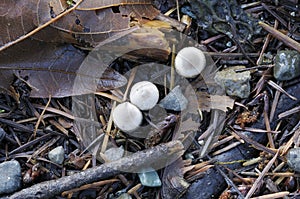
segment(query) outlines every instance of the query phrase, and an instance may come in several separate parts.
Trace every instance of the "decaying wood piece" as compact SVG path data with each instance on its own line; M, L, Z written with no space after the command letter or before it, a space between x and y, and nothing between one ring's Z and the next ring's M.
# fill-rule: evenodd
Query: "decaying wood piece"
M94 168L89 169L71 176L63 177L59 179L43 182L22 190L6 198L14 199L21 198L52 198L57 195L65 191L79 187L86 184L102 180L113 176L120 173L125 170L129 172L137 172L144 168L149 168L149 166L157 164L164 164L166 165L180 157L184 152L182 143L179 141L172 141L165 144L162 144L147 150L138 152L131 155L110 163L106 163ZM0 198L4 199L5 197Z

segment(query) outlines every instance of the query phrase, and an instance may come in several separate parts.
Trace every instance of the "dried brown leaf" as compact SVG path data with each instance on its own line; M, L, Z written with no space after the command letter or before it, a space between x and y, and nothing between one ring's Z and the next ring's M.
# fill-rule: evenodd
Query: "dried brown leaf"
M108 9L104 9L93 11L84 11L76 10L67 15L63 17L58 21L52 24L52 26L60 30L71 33L80 34L99 34L125 30L130 29L129 24L130 20L129 17L123 17L121 13L114 13L111 8L106 8Z
M0 29L0 51L1 51L24 40L33 35L37 32L46 27L63 16L63 15L67 14L77 7L82 0L77 0L73 1L75 5L69 9L64 9L57 6L59 0L51 0L50 2L46 0L31 0L23 1L13 0L11 1L5 0L0 3L0 21L2 25ZM51 3L56 7L54 11Z
M145 5L150 4L150 5L152 4L152 0L96 0L98 1L92 0L84 0L77 9L82 10L94 10L101 9L114 6L129 5L136 5L143 4Z
M53 97L62 97L90 93L122 86L126 83L126 79L115 71L111 70L106 70L104 73L105 67L100 64L82 67L81 64L86 56L82 52L70 45L56 45L47 43L39 42L32 40L27 40L0 53L0 76L2 79L0 86L1 91L8 91L9 87L12 83L15 77L23 78L32 88L31 97L47 97L50 95Z

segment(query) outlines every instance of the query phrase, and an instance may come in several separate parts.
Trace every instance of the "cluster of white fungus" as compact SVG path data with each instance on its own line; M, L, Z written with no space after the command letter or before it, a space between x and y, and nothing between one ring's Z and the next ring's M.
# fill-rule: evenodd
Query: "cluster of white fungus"
M142 122L143 118L143 115L141 111L149 110L154 107L157 103L159 98L159 92L156 86L152 83L148 81L142 81L133 85L130 92L130 102L125 102L120 104L114 109L113 114L113 120L116 126L120 129L125 132L130 132L138 128ZM177 55L175 59L175 68L177 73L182 76L187 78L191 78L196 76L200 74L205 67L206 61L204 53L200 50L194 47L187 47L180 50Z
M159 97L159 92L156 86L152 83L148 81L142 81L133 85L131 89L129 99L130 97L130 102L125 102L120 104L114 109L113 114L113 120L116 126L120 129L125 132L130 132L138 128L141 123L143 119L142 111L148 110L152 108L157 104Z

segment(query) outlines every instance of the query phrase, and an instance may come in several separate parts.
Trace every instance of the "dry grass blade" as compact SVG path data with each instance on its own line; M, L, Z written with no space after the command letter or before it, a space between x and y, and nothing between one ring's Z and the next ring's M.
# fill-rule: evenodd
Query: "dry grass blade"
M281 192L270 194L265 195L256 197L252 197L251 199L269 199L282 198L289 195L289 192L288 191L285 191Z
M251 139L247 136L242 133L239 132L234 130L232 127L230 127L237 135L247 143L248 143L254 146L256 149L264 151L271 154L275 155L278 150L276 149L271 149L259 143L254 140Z
M267 135L270 147L273 148L275 148L275 145L274 140L271 133L272 129L271 131L270 121L269 120L268 113L264 110L263 114L266 127L267 131Z
M130 75L130 77L129 77L127 85L126 90L123 96L123 100L122 100L123 102L126 101L129 90L130 87L134 79L138 68L136 67L132 69Z
M204 52L204 54L209 55L213 57L244 57L244 54L240 53L231 53L215 52ZM259 55L259 53L248 53L246 54L250 57L258 57Z
M275 155L269 162L263 170L259 176L256 180L251 188L247 194L245 198L245 199L249 199L254 193L262 184L263 177L265 176L265 175L269 170L274 163L277 158L279 151L275 154Z
M73 115L70 114L54 108L50 107L46 107L42 105L37 104L33 104L34 107L40 109L45 109L47 111L58 114L59 115L66 117L72 120L74 120L75 119Z
M42 153L48 149L60 139L60 136L56 136L58 137L53 138L47 142L45 144L35 151L34 152L28 159L27 162L28 162L32 159L34 159L38 157L38 155Z
M43 115L45 114L46 110L50 104L51 100L51 96L49 96L49 99L46 105L38 119L38 120L35 126L34 133L33 132L34 139L36 137L36 133L38 129L40 123L43 119Z
M229 136L228 136L221 140L219 140L213 144L212 149L216 147L226 143L227 142L231 141L234 137L233 135Z
M214 152L212 155L215 156L225 152L233 148L234 148L239 145L242 144L242 143L238 141L239 142L235 142L219 150Z
M280 21L280 23L286 27L288 27L288 23L280 16L275 12L268 6L264 3L260 4L272 15L279 21Z
M39 119L35 117L31 117L32 118L23 119L15 122L19 124L30 122L33 122ZM44 114L43 117L43 119L49 118L57 116L56 114Z
M109 180L105 180L89 184L81 186L81 187L74 189L69 190L62 193L62 196L66 196L71 193L80 191L92 188L97 188L101 186L105 186L104 185L120 181L117 179L111 179Z
M257 62L257 66L258 65L262 62L264 53L265 53L265 51L267 48L272 37L271 34L268 34L266 37L264 44L260 53L259 59L258 57L256 64ZM274 25L274 29L277 29L278 25L278 21L276 20Z
M279 131L269 131L261 129L254 128L250 127L246 127L242 128L240 126L236 125L234 125L233 128L237 130L247 131L251 132L260 133L268 133L266 132L277 134L281 132Z
M273 36L284 43L286 45L300 52L300 43L299 43L286 35L277 30L263 22L260 21L259 24L261 26Z
M291 95L285 91L282 87L278 85L274 82L271 80L267 81L267 83L275 89L281 92L286 95L293 100L295 100L296 102L297 98Z
M276 90L272 104L269 119L270 117L270 122L271 122L273 121L276 109L279 99L280 95L281 92L277 90ZM282 81L279 86L281 87L283 85Z
M286 155L286 154L294 142L294 144L296 144L295 141L297 142L299 138L300 130L300 120L297 125L291 130L291 133L293 133L293 135L286 144L282 147L281 152L280 156L281 155Z
M49 120L49 123L56 127L56 128L67 136L68 136L68 130L66 129L60 124L54 120Z
M278 118L281 119L288 116L298 112L300 112L300 106L293 108L278 115Z
M111 135L111 131L113 120L113 118L112 113L114 109L116 106L116 102L113 102L112 110L110 115L106 131L104 139L102 144L101 153L104 153L106 150L108 142L109 136Z
M134 195L141 186L142 186L140 182L139 184L138 184L129 190L128 191L127 193L132 195L133 193Z
M122 99L118 98L119 97L103 92L96 92L93 94L108 98L112 100L116 101L120 103L122 102Z
M176 50L175 52L176 49L174 44L173 43L172 49L171 64L171 76L170 85L170 89L171 91L174 87L175 77L175 60L176 52L175 54Z
M9 154L9 156L15 154L28 148L28 147L32 147L33 145L49 139L51 136L51 134L46 134L33 140L28 142L25 144L24 144L21 146L9 152L8 156Z

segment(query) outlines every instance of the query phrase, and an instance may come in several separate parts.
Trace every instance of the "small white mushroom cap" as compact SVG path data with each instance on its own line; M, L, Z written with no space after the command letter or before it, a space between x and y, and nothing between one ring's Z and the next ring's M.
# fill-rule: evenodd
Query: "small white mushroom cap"
M204 53L200 50L198 48L192 47L185 47L179 51L175 59L175 67L178 74L182 76L187 78L191 78L196 76L200 74L205 67L206 63L206 59Z
M139 126L142 122L143 116L140 110L134 105L129 102L125 102L120 104L113 110L113 120L115 125L120 129L125 132L130 132L134 130L139 127Z
M156 86L152 83L148 81L142 81L133 85L130 92L130 101L135 105L141 110L148 110L152 108L157 104L159 97L159 92Z

